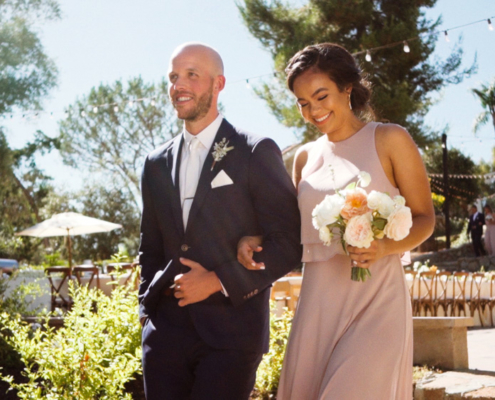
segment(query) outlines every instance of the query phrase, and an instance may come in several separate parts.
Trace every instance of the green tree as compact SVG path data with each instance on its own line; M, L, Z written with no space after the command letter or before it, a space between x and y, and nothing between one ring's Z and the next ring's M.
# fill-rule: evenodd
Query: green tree
M0 4L0 115L11 112L16 106L25 109L32 108L41 109L41 101L56 84L57 72L55 64L46 54L39 37L38 27L39 23L49 20L54 20L60 18L60 10L57 2L53 0L4 0Z
M59 4L53 0L5 0L0 2L0 116L12 112L15 108L24 109L41 109L41 101L57 83L57 70L55 65L45 52L39 36L39 27L41 23L60 18ZM0 257L13 257L21 259L28 259L32 257L41 242L15 238L13 235L16 230L40 221L40 209L43 199L50 190L49 178L36 166L34 154L38 151L48 151L56 144L40 132L35 135L35 140L20 149L12 149L9 145L4 132L0 125L0 216Z
M389 121L402 125L409 131L420 147L430 144L436 139L436 134L423 126L423 118L432 103L432 95L448 83L458 83L475 70L475 63L468 70L461 70L462 50L458 44L447 60L432 62L431 56L435 48L435 30L442 20L430 21L424 16L424 9L435 6L436 0L311 0L305 5L298 8L280 0L244 0L238 6L242 17L248 29L273 56L276 72L277 82L264 84L256 89L257 94L266 101L273 114L286 126L296 128L304 140L313 140L319 133L313 128L305 125L296 108L295 103L285 86L283 71L289 59L298 51L311 43L332 42L342 45L357 57L373 86L374 92L372 101L378 121ZM398 41L402 45L383 48L371 54L372 62L365 62L366 49L387 45ZM406 54L403 50L402 41L419 36L417 39L407 41L411 51Z
M35 140L26 144L22 149L11 149L2 131L0 131L0 213L3 217L0 221L0 257L15 258L23 260L28 260L33 258L42 242L40 240L14 237L15 232L42 221L43 217L40 211L44 205L44 200L53 189L50 183L51 178L47 176L37 166L35 162L35 155L39 152L44 153L58 146L57 140L51 139L38 131Z
M133 205L126 192L117 187L107 186L103 186L100 184L92 184L86 186L80 193L76 195L77 200L81 205L81 213L88 216L115 223L121 224L123 228L108 232L73 237L73 245L75 259L81 261L85 259L100 260L110 259L110 256L118 251L119 244L124 244L131 256L136 255L139 243L140 219L140 214Z
M478 132L480 128L488 122L491 116L492 123L495 130L495 78L492 83L488 84L482 84L480 89L472 89L473 94L477 97L485 111L481 112L476 118L474 122L473 129L474 133Z
M89 171L102 173L106 179L127 192L136 209L140 209L140 175L145 156L156 147L164 143L181 131L168 98L167 83L163 80L156 84L144 82L141 77L130 80L125 86L120 80L111 85L104 85L91 89L90 94L77 101L68 108L68 116L60 122L61 153L65 163L76 168L87 167Z

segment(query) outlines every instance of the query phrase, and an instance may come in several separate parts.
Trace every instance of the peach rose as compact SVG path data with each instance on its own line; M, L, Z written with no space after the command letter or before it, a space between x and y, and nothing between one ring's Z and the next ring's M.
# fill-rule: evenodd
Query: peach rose
M371 213L369 212L362 215L355 216L348 221L345 231L344 235L344 239L346 243L352 246L360 248L369 248L371 243L374 238L371 223Z
M411 211L409 207L403 206L393 211L387 219L387 223L384 230L385 235L389 238L398 241L404 239L409 233L410 229L412 226L412 216Z
M349 220L356 216L362 215L369 212L370 210L367 204L367 194L362 188L357 188L346 192L344 206L342 207L341 214L344 219Z

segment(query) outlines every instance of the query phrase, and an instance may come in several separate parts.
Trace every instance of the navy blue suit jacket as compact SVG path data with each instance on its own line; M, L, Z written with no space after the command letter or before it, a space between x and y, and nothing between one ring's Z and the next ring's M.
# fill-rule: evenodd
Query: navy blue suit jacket
M302 249L300 243L300 217L295 189L285 169L279 148L271 139L259 138L236 129L224 119L213 143L217 143L225 138L234 149L213 166L212 148L205 159L186 229L183 225L179 186L180 157L183 138L182 134L150 153L146 159L142 179L143 210L141 228L140 262L142 266L141 284L139 289L140 317L154 314L163 289L169 285L177 274L187 272L188 268L179 263L179 257L184 257L200 263L203 267L216 273L230 297L218 292L203 301L181 308L174 302L167 302L168 306L160 309L172 321L181 319L184 313L188 313L198 333L205 342L216 348L240 349L266 352L268 348L269 326L269 298L271 284L300 264ZM263 252L255 254L255 259L265 262L266 269L261 271L246 270L237 260L237 243L244 235L263 235ZM211 182L222 169L233 180L233 184L212 188Z

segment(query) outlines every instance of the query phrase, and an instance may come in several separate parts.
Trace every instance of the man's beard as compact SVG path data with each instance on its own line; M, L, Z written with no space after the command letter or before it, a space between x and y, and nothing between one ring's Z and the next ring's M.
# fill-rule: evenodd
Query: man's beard
M212 104L213 96L213 82L208 91L199 97L197 105L195 108L185 111L183 111L184 115L178 110L177 110L179 118L190 122L194 122L199 120L206 116L210 109Z

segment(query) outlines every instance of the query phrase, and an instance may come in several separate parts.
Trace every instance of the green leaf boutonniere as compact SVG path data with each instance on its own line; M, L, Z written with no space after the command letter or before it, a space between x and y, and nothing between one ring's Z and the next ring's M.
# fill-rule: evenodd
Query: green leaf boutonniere
M214 160L212 165L211 170L213 170L216 163L220 161L226 156L228 151L234 149L234 146L228 147L228 140L227 142L225 137L219 143L215 143L214 145L214 149L212 153Z

